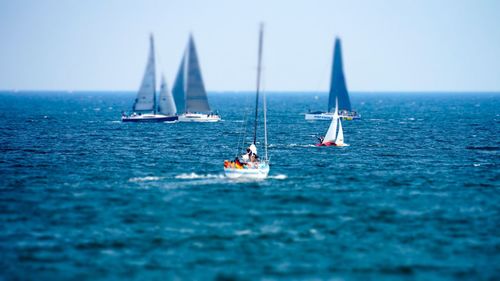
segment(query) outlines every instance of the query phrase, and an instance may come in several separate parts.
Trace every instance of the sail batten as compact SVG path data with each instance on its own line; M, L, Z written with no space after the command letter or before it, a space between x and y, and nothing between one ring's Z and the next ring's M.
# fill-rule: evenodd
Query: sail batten
M335 104L335 100L338 99L338 110L345 110L351 112L352 110L350 101L347 89L343 67L342 59L341 42L339 38L336 38L335 42L333 59L332 68L330 89L329 96L328 112L331 112Z
M175 115L176 113L176 106L173 98L171 94L168 90L165 78L162 74L159 97L158 105L158 109L159 113L166 115Z
M133 106L133 112L152 111L156 113L156 104L155 75L156 77L155 68L154 43L153 34L150 37L150 45L149 54L144 74L141 85L137 94L135 102Z

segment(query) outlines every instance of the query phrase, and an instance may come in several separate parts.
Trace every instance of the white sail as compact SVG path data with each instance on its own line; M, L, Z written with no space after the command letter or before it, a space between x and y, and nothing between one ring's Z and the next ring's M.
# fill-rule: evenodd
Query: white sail
M339 122L338 109L338 102L336 98L335 110L331 123L327 132L324 138L323 143L331 142L335 142L336 138L337 128L337 123Z
M171 93L168 90L164 76L162 75L160 88L159 99L158 111L162 114L167 115L175 115L176 113L176 108L174 100Z
M133 111L156 111L156 107L155 76L155 66L154 45L153 34L150 37L150 46L149 55L146 67L141 85L139 90L133 107Z
M342 125L340 118L339 121L339 127L337 137L335 141L335 144L338 146L343 146L344 144L344 139Z

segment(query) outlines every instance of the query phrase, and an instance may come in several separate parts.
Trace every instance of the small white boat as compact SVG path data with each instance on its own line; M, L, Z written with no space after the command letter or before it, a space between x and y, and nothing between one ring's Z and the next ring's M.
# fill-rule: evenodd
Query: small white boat
M260 85L262 52L263 34L263 26L262 23L260 27L259 38L258 60L257 75L256 98L253 140L253 142L247 150L246 159L243 157L238 157L233 161L224 160L224 172L226 177L232 179L256 179L261 180L267 178L270 170L268 155L267 148L268 150L267 131L267 121L266 117L267 111L265 93L262 93L263 114L264 122L263 121L264 129L264 149L265 153L263 159L258 159L256 146L258 118L258 112Z
M186 113L178 116L178 121L181 122L219 122L221 119L219 115L215 114L192 113L191 113Z
M334 49L334 57L330 82L330 86L328 107L326 112L319 111L313 112L309 112L305 114L305 120L312 121L318 120L323 121L327 121L332 120L334 112L332 112L335 101L337 100L339 108L339 117L345 120L350 120L359 119L362 117L357 112L352 110L343 70L342 56L340 39L336 37Z
M327 132L325 136L320 143L316 144L316 146L335 146L340 147L349 146L349 144L344 143L344 137L341 119L338 114L338 103L336 100L335 110L333 113L332 121L331 122Z
M193 36L191 34L177 74L173 89L173 94L178 112L180 112L179 117L179 122L217 122L221 120L220 116L211 110L208 101L207 95L202 77L201 70L199 63Z

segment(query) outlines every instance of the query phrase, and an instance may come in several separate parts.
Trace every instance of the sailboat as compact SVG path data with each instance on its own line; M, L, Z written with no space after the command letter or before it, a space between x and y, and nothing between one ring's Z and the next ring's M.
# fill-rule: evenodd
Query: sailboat
M167 89L164 77L162 77L161 87L160 91L159 104L157 104L156 95L156 77L155 64L154 41L152 33L150 36L150 47L149 54L142 82L133 106L133 112L130 116L122 112L122 122L159 122L174 121L178 119L173 101L170 93Z
M345 146L350 146L344 142L344 138L342 124L341 119L338 113L338 101L336 98L335 106L335 110L333 114L331 122L327 132L325 136L320 143L316 144L316 146L336 146L340 147Z
M175 80L173 89L173 93L177 109L180 113L179 118L179 122L217 122L221 120L220 116L217 114L212 112L209 105L207 95L203 81L197 53L193 37L191 34Z
M340 117L347 120L358 119L362 118L357 112L353 111L351 105L344 74L343 69L341 46L341 42L339 38L335 39L334 54L330 84L329 99L327 112L315 111L317 112L309 112L305 114L305 120L331 120L334 114L332 111L336 100L338 100L339 105Z
M233 161L224 160L224 172L226 177L233 179L263 179L267 178L270 169L268 156L267 125L267 113L265 93L262 93L263 105L264 131L264 156L261 160L257 155L257 149L256 147L257 143L258 111L260 87L262 51L263 39L263 26L261 23L259 34L258 60L257 75L256 97L253 141L251 145L247 149L247 153L237 158Z

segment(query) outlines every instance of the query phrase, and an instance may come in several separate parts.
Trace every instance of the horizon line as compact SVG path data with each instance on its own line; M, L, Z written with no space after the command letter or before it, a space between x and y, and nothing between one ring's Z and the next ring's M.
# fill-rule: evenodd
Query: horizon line
M349 93L360 94L367 94L371 93L376 94L382 93L391 94L399 94L403 93L412 94L452 94L456 93L461 94L500 94L500 90L415 90L361 90L357 91L349 91ZM81 93L136 93L137 90L81 90L55 89L0 89L0 93L32 93L36 92L53 93L66 93L70 94ZM330 91L304 90L262 90L260 91L272 94L286 93L295 94L326 94ZM227 94L232 93L254 93L256 90L214 90L212 91L207 91L207 93Z

